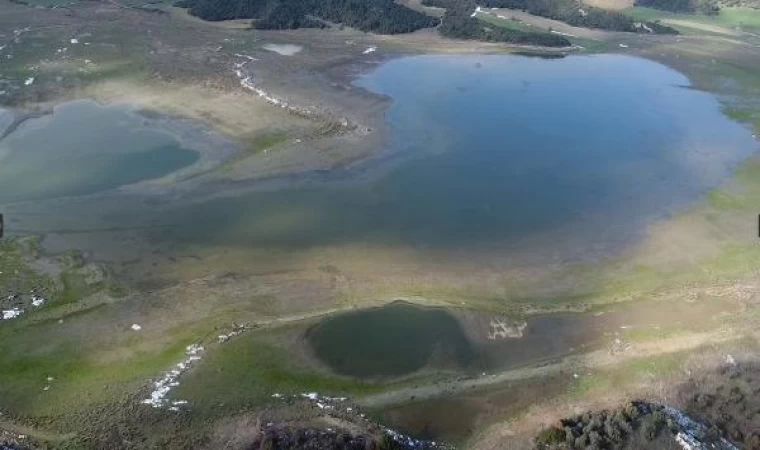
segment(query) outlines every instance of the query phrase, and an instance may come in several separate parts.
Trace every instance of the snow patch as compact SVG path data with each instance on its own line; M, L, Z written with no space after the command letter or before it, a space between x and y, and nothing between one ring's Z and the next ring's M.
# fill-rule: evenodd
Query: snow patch
M303 47L298 45L288 44L265 44L262 48L266 50L274 52L283 56L292 56L302 51Z
M182 400L177 400L171 401L166 398L171 389L179 385L179 378L185 372L197 361L201 359L201 354L205 349L197 344L191 344L186 349L186 358L171 370L164 374L162 378L154 382L150 397L142 401L143 404L149 405L155 408L167 407L172 411L179 411L179 406L186 405L188 401Z
M35 295L32 296L32 305L35 307L40 307L44 305L46 301L44 298L35 294Z
M724 450L738 450L738 448L726 440L721 438L716 442L707 443L710 439L709 429L705 426L693 420L681 411L672 407L664 406L663 411L669 418L677 424L679 431L675 438L676 442L685 450L707 450L708 448Z
M250 61L258 61L258 59L254 57L248 55L237 53L235 53L234 56L247 59Z
M20 316L24 313L24 311L16 307L9 310L3 310L2 313L2 320L11 320L16 318Z

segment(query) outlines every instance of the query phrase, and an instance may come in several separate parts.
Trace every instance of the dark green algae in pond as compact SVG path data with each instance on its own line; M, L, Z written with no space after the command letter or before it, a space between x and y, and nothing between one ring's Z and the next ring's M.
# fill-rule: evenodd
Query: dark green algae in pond
M474 358L474 352L458 321L443 309L418 307L404 302L395 302L383 307L343 314L327 319L314 327L308 333L308 338L317 357L339 374L358 377L399 376L411 373L422 368L433 358L463 366L468 365Z

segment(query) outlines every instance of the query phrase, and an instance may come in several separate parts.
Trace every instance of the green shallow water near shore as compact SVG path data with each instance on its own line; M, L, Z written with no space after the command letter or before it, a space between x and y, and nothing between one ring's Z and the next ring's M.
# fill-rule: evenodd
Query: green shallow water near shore
M52 114L27 120L0 142L0 204L69 196L86 195L142 181L161 177L194 163L199 157L198 153L184 148L171 135L146 127L141 117L122 107L105 107L90 101L76 101L57 106Z

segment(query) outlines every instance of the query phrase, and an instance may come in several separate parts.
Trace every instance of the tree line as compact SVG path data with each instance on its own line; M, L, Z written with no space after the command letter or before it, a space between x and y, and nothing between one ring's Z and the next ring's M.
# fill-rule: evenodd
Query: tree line
M326 27L328 23L342 24L367 32L382 34L406 33L440 25L439 30L442 35L452 38L552 47L568 47L572 43L560 34L538 31L529 31L491 25L485 23L473 16L476 6L476 0L423 0L423 4L445 8L446 12L441 20L398 4L393 0L181 0L175 5L189 9L189 14L211 21L238 19L254 19L253 26L258 29L286 29ZM562 21L575 26L633 32L646 30L658 33L678 33L673 29L657 23L648 23L643 28L627 16L620 13L586 6L580 7L577 0L477 0L484 7L518 9L540 16ZM637 0L646 2L689 1L717 1L713 0Z

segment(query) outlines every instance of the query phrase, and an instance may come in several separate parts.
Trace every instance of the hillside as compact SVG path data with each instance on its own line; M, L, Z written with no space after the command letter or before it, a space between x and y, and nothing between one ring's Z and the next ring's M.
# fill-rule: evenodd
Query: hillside
M746 7L760 9L760 0L636 0L635 5L639 6L652 8L670 12L687 13L716 14L722 7Z
M561 21L573 26L626 32L647 32L652 31L658 34L677 34L677 30L654 23L648 23L643 27L632 19L623 13L587 6L579 9L578 2L571 0L482 0L482 6L493 8L505 8L522 10L534 15ZM679 0L661 0L665 1L681 1ZM644 0L648 1L659 1L657 0Z
M469 39L494 42L503 42L526 45L536 45L548 47L568 47L573 44L564 37L546 32L528 31L499 27L489 26L473 16L476 7L475 2L468 0L423 0L423 5L438 7L446 9L439 31L444 36L456 39Z
M255 19L254 26L259 29L290 29L326 26L325 22L342 24L367 32L382 34L394 34L410 32L439 25L441 20L398 4L390 0L182 0L176 6L188 8L190 13L205 20L214 21L237 19ZM487 27L480 21L470 16L475 7L475 2L468 0L440 3L448 9L440 29L441 34L450 38L553 47L566 47L572 44L563 37L543 32L531 32L495 27Z
M389 34L405 33L438 25L437 19L397 4L390 0L181 0L176 6L188 8L189 13L205 20L214 21L237 19L255 19L255 27L261 29L292 29L306 27L324 27L322 20L354 27L362 31Z

